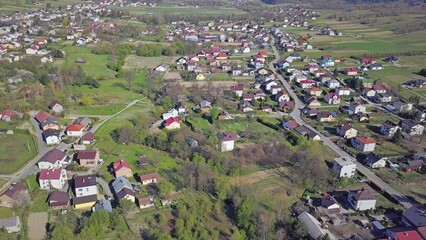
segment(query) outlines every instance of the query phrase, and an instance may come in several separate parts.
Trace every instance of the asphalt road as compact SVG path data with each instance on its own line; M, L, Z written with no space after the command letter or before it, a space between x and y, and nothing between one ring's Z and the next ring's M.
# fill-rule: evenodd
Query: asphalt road
M371 171L366 167L358 162L358 161L343 150L327 137L305 122L301 117L301 111L305 106L302 101L298 98L297 94L292 90L290 85L284 78L281 74L279 74L275 68L274 63L281 58L274 44L276 40L272 36L271 44L273 52L275 56L275 60L270 62L269 65L270 69L277 75L280 81L289 93L295 103L295 108L290 114L299 125L305 125L319 135L324 144L328 146L340 156L345 157L349 159L357 165L357 170L373 183L385 192L389 194L393 198L406 208L411 207L414 203L408 198L397 191L377 176Z

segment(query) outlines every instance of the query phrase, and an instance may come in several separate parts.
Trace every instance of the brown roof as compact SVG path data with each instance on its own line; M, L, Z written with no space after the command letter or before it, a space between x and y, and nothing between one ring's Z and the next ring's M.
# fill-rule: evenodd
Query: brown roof
M141 182L144 181L152 179L158 179L159 177L158 173L152 173L148 174L140 176L140 180Z
M362 189L363 190L352 191L352 194L357 201L360 200L373 200L375 199L374 196L371 195L368 190Z
M13 199L15 199L19 193L27 190L27 186L24 184L20 182L15 182L2 194L5 195Z
M69 197L68 193L60 191L56 191L51 193L50 194L48 198L48 202L56 202L67 203L69 201Z
M49 162L53 164L56 162L61 160L65 158L66 156L67 155L63 152L57 149L53 149L45 154L39 161L40 162Z
M96 202L97 200L97 195L88 195L90 196L86 196L73 198L73 205L87 203L92 202Z
M77 159L95 159L98 152L97 150L80 150L82 151L78 151L77 155Z
M96 176L95 174L91 174L91 175L80 176L76 176L74 179L74 184L75 188L86 187L96 185Z
M238 135L235 133L223 133L218 135L218 139L221 141L234 141L238 139Z
M87 132L82 138L83 141L86 141L93 142L95 139L94 133L90 132Z
M57 118L52 115L46 112L42 111L40 111L40 113L39 111L35 117L36 120L40 123L44 122L46 119L51 118L55 119Z

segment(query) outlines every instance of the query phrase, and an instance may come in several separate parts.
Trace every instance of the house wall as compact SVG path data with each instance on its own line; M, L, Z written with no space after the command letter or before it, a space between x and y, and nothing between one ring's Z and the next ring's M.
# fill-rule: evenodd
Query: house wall
M55 112L58 113L59 113L63 111L64 110L62 106L57 104L51 109Z
M77 188L75 189L75 193L77 197L81 197L85 196L96 195L98 194L98 190L96 185L93 186Z
M134 196L127 194L129 195L124 196L121 200L126 199L134 203L136 199L135 200L135 196Z
M232 151L234 148L234 141L222 141L220 144L220 150L221 152Z
M369 152L374 151L375 147L376 144L374 143L369 143L371 144L367 144L363 145L362 151L367 152Z
M149 208L154 206L154 204L150 203L145 205L140 205L139 203L139 208L142 209Z
M351 129L350 129L347 131L346 132L344 135L344 138L348 139L356 137L357 133L357 130L353 128Z
M170 129L168 130L175 129L180 129L180 123L174 122L168 126L166 126L166 129Z
M363 211L371 209L375 209L376 201L377 200L361 200L356 202L356 206L354 206L355 210L359 211Z
M75 209L85 209L90 208L96 203L95 201L93 202L84 203L80 204L74 205Z
M57 189L62 189L63 185L64 186L66 179L65 180L62 176L59 180L40 180L39 182L41 190L42 189L50 189L50 187Z
M153 183L157 183L158 181L158 179L148 179L150 180L146 180L142 181L142 185L147 185Z
M46 144L49 145L59 144L60 142L59 138L55 136L50 136L45 139L46 140Z
M39 169L48 169L59 168L60 166L59 161L56 161L55 164L53 164L49 162L38 162L38 165Z
M386 161L384 160L380 160L370 166L373 168L382 168L386 166Z
M67 136L74 137L82 137L83 135L83 131L67 131L66 134L67 132Z

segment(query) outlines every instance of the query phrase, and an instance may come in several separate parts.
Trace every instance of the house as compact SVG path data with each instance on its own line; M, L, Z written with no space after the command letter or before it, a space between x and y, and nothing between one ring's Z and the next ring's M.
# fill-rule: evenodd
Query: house
M96 174L91 174L89 175L79 176L75 176L74 181L74 192L77 197L95 196L96 197L98 193L96 178Z
M193 108L194 111L202 113L210 113L210 112L212 108L212 106L211 102L206 100L203 100Z
M368 67L372 70L383 70L383 65L378 63L374 63L372 64Z
M325 193L321 199L321 206L327 209L327 212L330 214L335 214L340 212L341 208L340 204L337 201L333 196L327 193Z
M320 66L323 67L333 67L335 64L335 60L334 58L330 56L331 57L322 58L321 63L320 61Z
M81 139L81 144L86 145L90 145L94 143L95 141L95 136L93 132L87 132L86 135L85 133Z
M413 206L403 212L401 216L401 220L404 225L412 227L421 227L426 226L426 216L425 214L426 210L426 206L423 206L418 204L414 204Z
M318 97L321 96L322 92L323 91L319 88L317 87L313 87L308 89L307 88L307 93L311 94L310 95Z
M65 209L69 206L70 198L67 192L57 191L55 191L50 193L48 198L47 201L50 208L55 209Z
M358 69L356 68L346 68L343 70L346 75L350 76L354 76L358 75Z
M343 157L338 157L340 158L335 158L334 161L332 169L332 171L336 173L339 178L350 178L354 177L356 169L356 165L354 162L347 158Z
M388 92L388 90L386 86L382 84L374 84L373 86L373 90L377 91L375 92L379 94L383 94Z
M331 89L334 89L340 87L340 82L338 81L339 80L334 79L330 80L326 82L326 86Z
M420 172L423 167L425 163L424 164L423 160L407 160L407 163L403 165L405 172L413 172L415 171Z
M299 82L299 86L303 89L311 88L315 86L316 86L317 82L310 80L304 80Z
M0 219L0 228L5 230L8 234L20 232L21 227L21 223L19 217L17 216L12 216L14 217L4 218Z
M42 130L45 131L49 129L54 130L60 130L60 127L57 121L56 117L55 117L52 115L43 111L39 111L35 116L35 118L39 123L40 125Z
M290 97L288 93L286 92L280 91L282 92L277 92L279 93L275 94L275 101L279 102L286 101L290 101Z
M393 137L395 133L396 133L399 128L398 124L391 122L393 121L387 120L386 121L382 123L380 129L380 133L384 135L389 137Z
M65 169L41 169L38 180L39 180L40 189L49 189L53 188L58 189L62 189L66 183L67 181L67 173Z
M47 145L55 145L60 143L61 141L60 131L54 130L47 130L42 133L42 136Z
M336 117L337 113L336 112L326 111L322 111L324 112L319 112L317 116L317 120L319 120L321 122L334 122L336 121Z
M231 120L235 118L231 116L228 112L224 111L222 111L222 112L218 114L218 120Z
M383 103L390 102L392 101L393 97L392 95L387 93L379 94L376 93L373 99L375 101L379 103Z
M274 85L272 86L271 87L271 88L269 92L271 95L275 95L282 90L280 86Z
M388 238L388 239L395 240L422 240L426 239L422 237L419 232L412 228L406 227L396 227L392 228L386 229L385 234Z
M401 112L408 112L413 110L413 104L404 102L405 101L397 100L399 101L395 101L392 105L395 110Z
M278 109L285 112L291 111L294 107L294 102L292 101L282 101L278 103Z
M243 94L242 99L244 101L252 101L254 98L254 94L250 93L246 94Z
M331 240L336 240L336 237L327 229L322 228L321 224L315 217L310 214L306 212L304 212L298 216L298 220L304 224L307 228L308 233L312 240L313 239L321 239L325 237L326 235Z
M374 151L376 143L376 142L373 138L367 137L356 137L351 139L351 143L354 148L360 151L365 152L370 152Z
M367 154L365 160L365 164L371 167L372 168L382 168L386 166L387 157L381 157L375 153L373 152L371 152Z
M122 159L119 159L113 163L113 167L114 173L116 177L122 176L123 177L132 177L133 175L130 165L128 162Z
M237 97L242 97L243 93L244 87L243 85L235 85L237 86L232 86L230 87L230 91Z
M362 91L362 95L366 97L371 98L375 97L376 93L376 91L374 89L370 88L364 88Z
M285 129L293 129L299 126L299 124L294 120L289 120L291 121L286 121L282 123L282 127Z
M335 93L329 93L324 96L324 101L329 104L337 105L340 104L340 99L341 99L340 95L339 95Z
M102 199L98 201L97 202L92 208L92 212L101 211L105 211L112 215L113 207L112 209L111 201L106 199Z
M335 89L335 93L341 96L350 96L351 93L349 88L345 87L338 87Z
M72 200L72 205L73 205L75 209L90 209L97 201L97 195L86 195L88 196L74 197Z
M366 107L362 105L358 102L351 102L348 107L348 110L350 114L355 115L361 113L365 113L366 111Z
M142 184L142 185L146 185L156 183L158 183L159 176L158 173L149 173L151 174L146 174L139 177L139 179Z
M143 209L153 207L155 204L154 198L152 197L139 197L141 198L137 198L138 205L140 209Z
M162 114L162 119L165 120L166 120L173 117L175 118L178 117L179 113L179 111L174 108L171 109L167 112Z
M240 104L239 102L238 109L244 112L247 112L254 111L254 107L248 102L241 102Z
M96 167L98 164L100 158L99 155L99 151L95 150L82 150L77 152L76 160L78 161L81 166L92 167Z
M166 72L168 69L167 65L163 64L161 64L157 66L154 71L157 72Z
M10 185L10 186L0 197L0 206L12 208L12 207L16 206L18 199L18 197L22 194L28 194L28 189L26 185L20 182L15 182Z
M337 126L337 131L338 135L346 139L350 139L356 137L357 133L357 130L350 124L343 124L338 127Z
M30 47L25 50L25 53L28 55L36 55L38 50L38 47L37 47L34 45Z
M84 118L79 118L74 121L73 124L77 124L82 125L87 129L91 123L91 119L87 117L82 117Z
M57 101L56 100L52 102L49 106L49 107L53 112L58 113L62 113L64 111L64 107Z
M309 140L316 141L320 141L321 139L321 137L316 133L312 130L304 125L303 125L296 127L294 130L298 133L304 136Z
M175 108L178 112L180 114L187 114L188 112L188 108L180 101L176 104Z
M221 152L232 151L234 148L234 142L238 139L238 135L235 133L222 133L224 134L220 134L217 136L219 141L219 149Z
M5 110L1 112L0 113L0 120L2 120L6 122L10 122L12 121L12 117L18 114L14 111L10 110Z
M181 129L179 128L181 127L179 118L171 117L164 121L164 123L163 123L165 128L169 130L177 129Z
M41 169L53 169L60 168L64 167L68 165L70 160L66 153L57 149L53 149L51 150L41 157L37 164L38 168Z
M116 199L116 200L120 201L124 199L134 202L135 202L135 193L131 184L129 180L121 176L118 176L112 183L112 188L113 188Z
M410 119L404 119L399 122L399 126L406 132L412 136L416 135L420 135L423 134L424 128L424 126L415 122L414 120Z
M67 127L66 132L67 136L72 137L82 137L84 132L85 126L81 124L72 124Z
M349 191L348 193L348 197L347 199L351 206L357 211L363 211L373 209L374 211L376 204L376 199L367 191L369 190L362 189L361 190Z

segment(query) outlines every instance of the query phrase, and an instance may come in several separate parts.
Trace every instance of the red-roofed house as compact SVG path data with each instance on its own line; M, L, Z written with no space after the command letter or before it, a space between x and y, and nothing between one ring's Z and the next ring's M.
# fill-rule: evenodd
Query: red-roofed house
M95 141L95 136L93 132L87 132L81 139L81 144L86 145L90 145L94 143Z
M8 207L12 207L16 205L19 195L24 192L28 194L28 190L26 185L20 182L14 182L0 197L0 206Z
M339 95L335 93L329 93L324 96L324 100L326 103L335 105L340 104L340 95Z
M180 129L181 125L180 127L180 122L179 118L171 117L164 121L164 126L165 128L170 130L175 129Z
M308 88L312 88L312 87L316 86L316 82L311 80L304 80L299 82L300 87L304 89Z
M51 118L56 119L56 117L46 112L42 111L41 111L36 114L35 119L40 123L42 123L46 121L47 119Z
M415 229L405 228L392 228L386 230L386 235L392 239L393 240L423 240L426 238L422 238L422 237Z
M376 143L376 142L373 138L367 137L354 137L356 138L352 138L351 143L353 147L360 151L365 152L370 152L374 151Z
M293 129L299 126L299 125L295 120L291 120L289 121L283 122L283 124L282 125L284 129Z
M321 89L316 87L311 87L313 88L310 88L306 91L311 95L313 95L317 97L321 96L322 92L322 90Z
M358 69L356 68L345 68L344 71L346 75L350 76L354 76L358 74Z
M65 184L67 181L67 174L65 169L41 169L39 177L39 184L41 189L52 189L50 188L62 189Z
M85 126L81 124L72 124L67 127L66 132L67 136L74 137L81 137L83 136L83 132L85 128Z
M228 55L225 53L220 53L216 56L216 60L227 60L228 59Z
M242 97L243 93L244 87L243 85L233 85L235 86L231 86L230 89L234 94L237 97Z
M151 173L149 174L148 174L140 176L140 181L143 185L147 185L153 183L157 183L158 181L159 176L158 173Z
M119 160L118 160L113 163L113 167L116 178L117 177L121 176L126 177L132 177L132 171L129 163L126 161L122 159L121 159Z
M7 121L5 122L10 122L12 120L12 116L16 115L17 113L11 110L5 110L1 112L0 113L0 120Z

